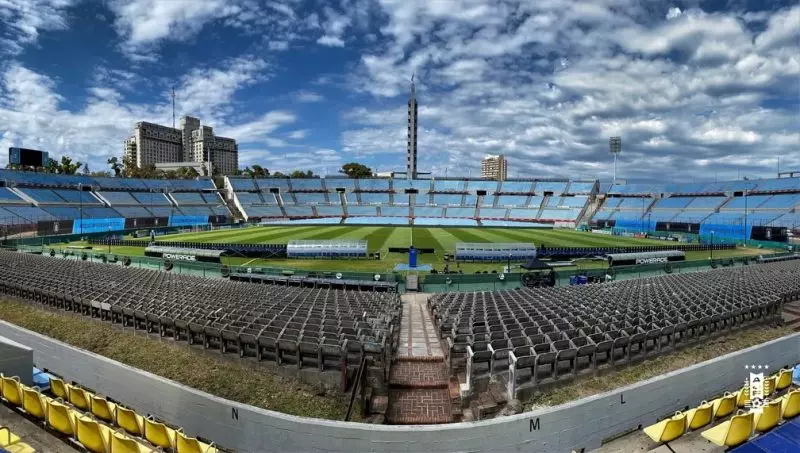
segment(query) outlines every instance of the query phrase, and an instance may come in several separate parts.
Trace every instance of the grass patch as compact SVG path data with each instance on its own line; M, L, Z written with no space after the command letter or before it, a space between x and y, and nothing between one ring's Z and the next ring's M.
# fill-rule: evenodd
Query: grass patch
M342 420L347 410L347 397L339 393L322 395L323 389L269 373L235 361L219 360L185 346L167 341L161 341L117 329L108 324L59 312L51 312L17 300L0 300L0 318L11 323L120 362L223 398L267 409L294 415L336 420Z
M536 394L532 399L522 402L526 411L538 408L557 405L609 391L670 372L794 333L790 327L777 327L759 326L717 338L707 343L686 348L677 352L654 358L632 366L625 367L604 376L581 379L566 386ZM708 395L709 399L714 395Z

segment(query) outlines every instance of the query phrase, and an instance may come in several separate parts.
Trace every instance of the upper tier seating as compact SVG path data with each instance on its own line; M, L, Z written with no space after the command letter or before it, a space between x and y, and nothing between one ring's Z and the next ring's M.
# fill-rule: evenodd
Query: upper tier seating
M433 191L438 191L461 192L465 190L465 181L435 180L433 184Z
M563 182L537 182L536 185L535 190L537 194L542 195L546 192L553 192L553 195L561 195L566 191L567 187L567 183Z
M356 180L352 179L338 179L333 178L325 180L325 185L328 192L335 193L337 188L342 188L349 193L354 191L356 186Z
M9 189L5 187L0 187L0 204L5 203L25 203L25 201L16 194Z
M381 179L375 178L373 179L364 179L358 180L358 185L361 191L382 191L387 192L390 190L389 183L390 179Z
M289 182L293 191L323 191L322 183L321 179L311 178L313 179L290 179Z
M514 181L502 181L499 192L512 193L531 193L533 190L533 183L529 181L524 182Z

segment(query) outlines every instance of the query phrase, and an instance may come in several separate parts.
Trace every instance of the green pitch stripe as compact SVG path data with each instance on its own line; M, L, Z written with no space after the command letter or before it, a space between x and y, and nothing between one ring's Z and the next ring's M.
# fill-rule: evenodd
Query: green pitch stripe
M238 243L252 243L256 244L261 243L285 243L286 241L280 239L292 236L290 239L301 239L305 233L317 230L317 227L305 227L301 228L282 228L267 232L260 232L248 234L233 238L233 242ZM226 241L214 240L213 242L228 242Z
M368 246L369 250L375 251L379 251L383 249L388 240L390 235L394 232L395 228L393 227L382 227L380 228L376 228L364 236L364 239L368 241Z
M245 231L252 232L254 228L249 228L245 229L238 229L222 230L194 233L188 233L168 236L163 239L166 241L184 241L207 242L216 238L235 237L244 234ZM276 227L272 227L273 231Z

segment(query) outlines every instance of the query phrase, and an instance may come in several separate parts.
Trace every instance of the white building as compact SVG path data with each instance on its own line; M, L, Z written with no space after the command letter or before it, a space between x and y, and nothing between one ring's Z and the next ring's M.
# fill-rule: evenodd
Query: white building
M507 162L503 154L498 155L488 155L483 159L481 167L481 178L502 181L507 178Z
M234 139L215 136L211 127L207 126L201 126L200 120L193 117L186 116L181 118L179 129L146 122L138 122L135 127L134 134L124 141L124 156L133 159L139 167L154 164L168 164L175 167L181 167L180 163L190 163L195 165L210 161L221 174L235 174L238 168L238 147Z

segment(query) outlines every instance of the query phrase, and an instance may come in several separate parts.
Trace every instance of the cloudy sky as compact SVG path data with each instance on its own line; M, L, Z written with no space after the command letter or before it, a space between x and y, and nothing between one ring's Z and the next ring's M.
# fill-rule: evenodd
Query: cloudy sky
M512 177L610 177L613 167L608 152L608 136L623 136L620 177L682 181L775 175L778 168L800 170L800 4L796 1L760 0L674 1L646 0L319 0L0 0L0 165L6 165L8 146L25 146L74 156L100 171L107 157L121 155L122 143L137 120L171 124L170 89L176 87L178 115L190 114L240 143L241 165L258 163L272 170L309 169L327 175L353 159L382 171L400 170L405 161L405 105L411 74L416 71L420 104L420 169L450 175L477 175L480 159L487 153L506 153Z

